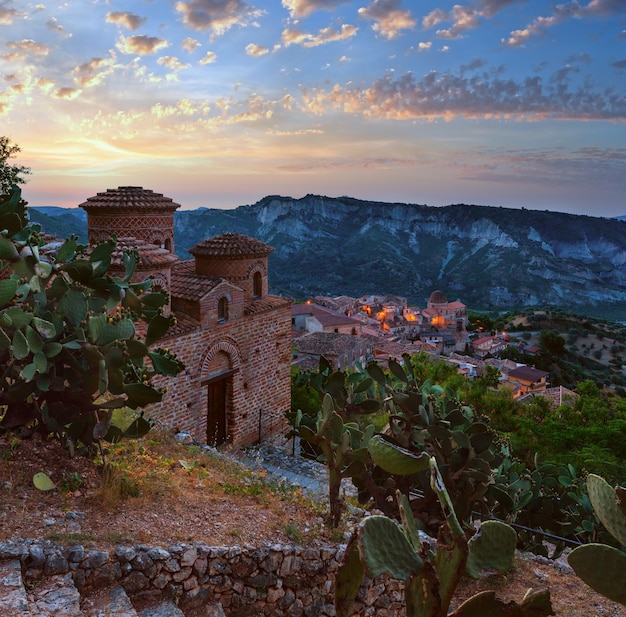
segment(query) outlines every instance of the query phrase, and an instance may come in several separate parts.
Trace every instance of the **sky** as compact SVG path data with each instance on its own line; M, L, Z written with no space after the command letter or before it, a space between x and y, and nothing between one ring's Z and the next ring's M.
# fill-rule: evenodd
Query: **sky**
M554 3L543 0L357 0L79 0L36 2L0 0L0 132L22 148L13 163L31 167L32 173L22 193L31 206L75 206L99 192L125 185L141 186L172 198L186 209L201 207L230 208L254 203L269 194L298 198L310 194L437 206L460 203L557 211L603 216L626 215L626 0L577 0Z

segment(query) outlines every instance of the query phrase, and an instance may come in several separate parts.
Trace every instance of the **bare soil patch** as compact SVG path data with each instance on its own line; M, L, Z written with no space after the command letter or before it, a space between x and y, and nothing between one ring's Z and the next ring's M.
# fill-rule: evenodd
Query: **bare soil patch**
M64 545L76 543L104 549L120 544L146 543L161 546L182 542L203 541L210 545L260 545L292 542L316 547L341 541L344 530L330 531L323 527L324 506L306 498L297 490L290 490L267 483L262 474L254 473L223 457L180 446L171 440L157 441L145 439L119 445L125 462L116 469L114 464L120 452L114 448L107 456L113 478L106 479L101 465L81 456L71 457L55 442L32 438L20 440L7 435L0 437L0 539L49 539ZM513 573L487 576L477 581L465 578L457 590L456 604L481 590L493 588L503 600L521 600L528 589L549 588L556 615L564 617L626 617L626 609L596 594L574 575L560 572L554 566L519 557ZM43 470L57 487L45 492L34 488L32 476ZM130 494L121 498L119 489L122 484Z

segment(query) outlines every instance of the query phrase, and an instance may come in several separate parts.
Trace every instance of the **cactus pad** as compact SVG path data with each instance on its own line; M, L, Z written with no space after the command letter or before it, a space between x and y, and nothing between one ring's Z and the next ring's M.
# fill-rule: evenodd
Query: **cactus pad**
M419 472L428 469L430 457L425 452L418 455L404 448L386 440L378 435L374 435L369 442L368 449L375 463L384 470L390 473L400 475L411 475Z
M469 551L466 568L469 575L475 578L479 577L481 570L489 568L501 572L505 572L511 569L513 565L513 559L517 541L517 536L514 530L507 524L497 521L484 521L477 532L468 542Z
M586 544L576 548L568 556L568 561L578 576L593 589L611 600L626 606L626 553L607 545L599 544Z
M589 498L598 517L604 526L609 532L621 545L626 546L626 517L618 504L618 497L616 491L601 477L594 474L589 474L586 482Z
M423 562L395 522L384 516L370 516L361 524L359 539L361 557L364 563L367 575L372 578L384 573L388 573L395 578L405 580L421 571L423 567Z
M483 591L468 599L455 611L448 617L545 617L555 614L552 608L548 590L527 593L520 605L514 601L505 602L495 597L495 591Z

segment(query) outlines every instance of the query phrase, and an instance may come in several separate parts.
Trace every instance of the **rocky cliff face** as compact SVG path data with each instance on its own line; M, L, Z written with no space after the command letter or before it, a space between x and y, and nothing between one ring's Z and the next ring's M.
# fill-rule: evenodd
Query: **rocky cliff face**
M192 246L200 237L224 231L237 231L255 236L276 247L271 259L271 281L276 290L298 297L314 294L361 294L371 292L385 292L405 295L420 305L434 288L440 288L451 298L459 297L472 306L502 308L537 304L576 305L597 305L601 303L626 303L626 221L549 212L463 205L436 208L420 205L374 202L309 195L300 199L270 196L251 206L243 206L232 211L210 210L177 213L177 246Z
M274 291L298 298L316 294L332 295L380 292L408 296L412 302L423 305L432 290L441 288L451 300L459 298L474 308L507 308L538 304L573 306L612 304L626 305L626 221L552 212L465 205L453 205L445 207L363 201L347 197L336 198L308 195L300 199L269 195L255 204L228 210L206 209L176 212L175 233L177 251L182 258L189 258L187 250L205 238L228 231L248 234L272 245L276 251L270 256L271 284ZM50 232L49 225L50 216L43 227Z

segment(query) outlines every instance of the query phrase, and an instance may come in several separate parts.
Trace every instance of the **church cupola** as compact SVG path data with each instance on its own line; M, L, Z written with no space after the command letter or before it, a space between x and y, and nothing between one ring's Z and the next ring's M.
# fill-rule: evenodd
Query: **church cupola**
M88 213L88 240L91 245L107 239L113 234L119 237L133 237L166 249L174 254L174 211L181 206L170 198L141 187L131 186L124 186L108 190L89 198L79 206Z
M195 257L195 272L199 275L223 278L243 289L246 301L260 299L268 294L268 256L274 249L270 246L258 240L245 235L234 233L225 233L205 240L188 251Z

